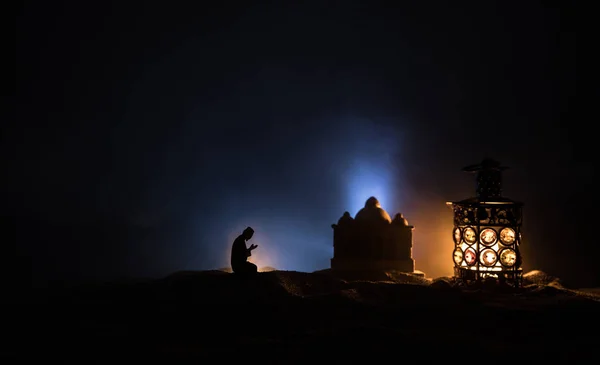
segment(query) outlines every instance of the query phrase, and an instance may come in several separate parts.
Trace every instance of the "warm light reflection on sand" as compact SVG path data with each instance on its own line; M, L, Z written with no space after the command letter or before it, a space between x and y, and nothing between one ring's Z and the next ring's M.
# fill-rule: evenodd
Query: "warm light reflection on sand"
M270 271L273 269L271 268L276 268L277 266L274 259L271 258L270 255L266 254L253 253L253 256L249 258L248 262L249 261L257 265L258 269L259 272Z

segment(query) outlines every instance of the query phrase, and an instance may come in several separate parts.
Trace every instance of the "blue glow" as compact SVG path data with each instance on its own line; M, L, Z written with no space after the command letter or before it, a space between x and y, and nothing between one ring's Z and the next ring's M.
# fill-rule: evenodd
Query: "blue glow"
M227 183L221 191L218 204L213 205L209 214L198 216L193 225L196 231L189 243L190 251L186 258L189 267L205 269L229 267L229 257L233 240L248 225L256 230L251 242L259 245L250 258L259 268L272 267L281 270L293 270L309 272L329 268L333 252L333 231L331 227L346 210L353 216L362 208L369 197L375 196L392 218L406 198L402 169L402 139L398 132L381 126L368 120L351 119L338 132L333 140L330 133L320 135L303 142L309 148L303 153L286 160L276 178L279 186L273 187L273 174L257 167L251 174L242 173L238 185Z
M358 211L363 208L367 199L372 196L376 197L382 206L392 217L398 208L400 200L405 197L398 193L399 179L402 175L400 165L402 161L401 147L403 139L397 130L387 128L370 120L357 119L348 130L348 135L342 148L347 156L354 157L344 165L342 176L341 187L344 194L344 210L355 216Z
M381 163L377 164L372 161L362 161L353 164L347 176L348 181L347 192L347 199L346 203L347 209L352 216L355 216L358 211L363 208L366 201L369 197L374 196L378 199L383 209L390 213L393 207L394 196L392 195L391 178L390 174Z
M214 251L210 253L211 259L205 263L201 261L200 253L190 255L188 265L191 269L199 266L203 266L213 269L229 267L229 262L232 242L243 230L247 225L255 229L254 237L247 243L259 245L248 260L258 265L259 270L270 267L282 270L295 270L309 272L329 267L329 261L333 254L333 248L331 244L332 235L330 226L325 224L318 227L314 227L300 217L284 217L282 212L263 212L256 210L231 221L222 226L222 231L209 240L215 244L211 247ZM197 251L207 254L206 245L201 245Z

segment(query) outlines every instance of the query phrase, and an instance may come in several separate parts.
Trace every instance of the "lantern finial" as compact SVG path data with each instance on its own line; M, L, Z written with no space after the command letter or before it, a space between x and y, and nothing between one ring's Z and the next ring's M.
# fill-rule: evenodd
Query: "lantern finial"
M502 177L501 172L509 167L503 166L497 161L490 158L484 158L481 163L467 166L462 169L464 172L476 173L476 193L478 198L485 200L492 198L497 198L501 197L502 187Z

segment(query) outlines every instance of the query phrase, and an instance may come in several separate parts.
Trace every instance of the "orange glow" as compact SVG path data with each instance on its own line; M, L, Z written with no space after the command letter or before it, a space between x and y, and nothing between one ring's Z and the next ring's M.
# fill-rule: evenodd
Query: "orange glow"
M454 266L453 257L454 243L452 235L453 233L453 212L444 204L429 204L421 202L414 212L403 212L410 224L416 226L413 235L413 257L415 261L415 269L422 271L429 277L433 277L452 276Z
M259 253L257 252L252 254L252 256L247 260L257 265L259 272L271 271L273 267L276 268L276 260L267 253Z

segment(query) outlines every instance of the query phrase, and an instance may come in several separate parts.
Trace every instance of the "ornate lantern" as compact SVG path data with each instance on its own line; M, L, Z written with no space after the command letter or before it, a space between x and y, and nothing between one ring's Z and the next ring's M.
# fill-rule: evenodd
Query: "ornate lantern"
M453 208L454 216L454 226L452 234L454 245L452 256L454 264L454 276L467 282L476 281L487 278L494 278L501 282L508 282L516 287L520 285L522 279L521 256L519 249L521 241L522 208L523 204L501 196L502 186L502 171L508 168L491 159L484 159L480 164L464 167L463 171L476 174L476 197L456 202L445 203Z

